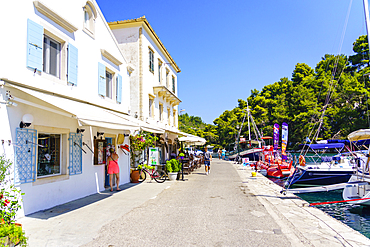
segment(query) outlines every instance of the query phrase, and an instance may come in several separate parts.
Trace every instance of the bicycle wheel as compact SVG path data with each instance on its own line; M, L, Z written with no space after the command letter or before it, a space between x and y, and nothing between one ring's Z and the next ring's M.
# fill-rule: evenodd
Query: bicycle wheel
M146 177L146 172L143 170L140 171L139 180L138 180L140 184L142 182L145 181Z
M159 183L163 183L166 179L167 175L164 171L157 172L159 171L154 171L152 176L154 177L155 181Z

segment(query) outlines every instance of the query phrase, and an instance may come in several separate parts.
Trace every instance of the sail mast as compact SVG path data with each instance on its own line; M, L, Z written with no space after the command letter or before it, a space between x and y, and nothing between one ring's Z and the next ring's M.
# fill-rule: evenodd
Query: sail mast
M364 7L365 17L366 26L368 39L368 43L370 44L370 35L369 37L370 22L369 13L368 0L363 0Z

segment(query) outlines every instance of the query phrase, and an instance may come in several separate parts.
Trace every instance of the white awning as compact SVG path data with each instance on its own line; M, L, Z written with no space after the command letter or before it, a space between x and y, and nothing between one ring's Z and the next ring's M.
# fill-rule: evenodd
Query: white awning
M370 129L362 129L355 131L349 134L348 137L349 141L356 141L370 139Z
M203 138L193 135L188 134L187 133L183 133L183 134L187 134L187 135L188 136L185 136L179 137L179 141L181 142L190 143L188 144L198 145L200 146L205 144L206 142L207 141Z
M92 105L52 95L25 88L11 85L14 87L45 102L50 104L67 112L71 114L71 117L75 118L79 121L80 125L93 126L102 127L112 129L130 130L134 130L139 129L139 124L126 120L114 114L114 112Z

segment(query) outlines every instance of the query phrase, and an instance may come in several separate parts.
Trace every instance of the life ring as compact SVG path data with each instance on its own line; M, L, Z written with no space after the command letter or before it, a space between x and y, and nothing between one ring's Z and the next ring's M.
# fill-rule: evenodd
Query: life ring
M299 162L300 166L305 166L306 164L305 157L302 155L300 155L299 158Z

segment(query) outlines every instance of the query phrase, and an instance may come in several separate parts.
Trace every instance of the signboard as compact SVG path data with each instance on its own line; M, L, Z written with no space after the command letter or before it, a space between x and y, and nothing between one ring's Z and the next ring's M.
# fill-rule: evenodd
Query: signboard
M240 142L246 142L246 139L244 138L240 138Z
M279 141L279 124L274 124L273 131L273 144L274 150L277 150L278 149Z
M158 165L159 163L159 152L157 147L153 148L149 148L149 165L151 166Z
M286 150L288 138L288 124L284 122L282 124L282 159L285 160L287 159Z

